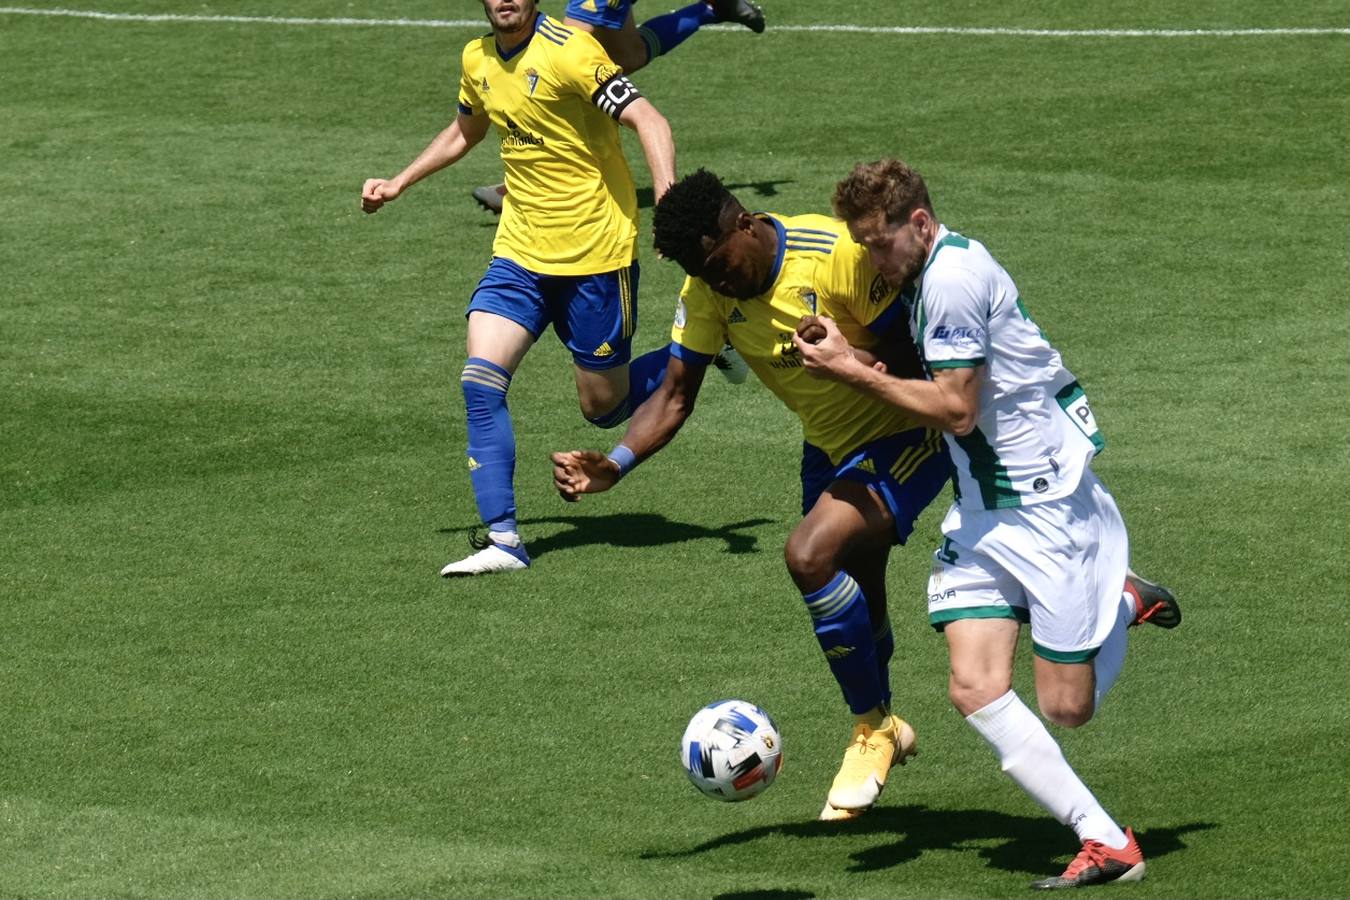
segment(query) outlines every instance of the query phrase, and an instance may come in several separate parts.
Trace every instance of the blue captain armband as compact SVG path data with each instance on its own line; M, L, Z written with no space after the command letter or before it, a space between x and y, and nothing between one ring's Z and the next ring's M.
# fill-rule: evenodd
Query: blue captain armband
M620 479L626 475L637 463L636 457L633 451L622 444L617 444L606 457L618 467Z

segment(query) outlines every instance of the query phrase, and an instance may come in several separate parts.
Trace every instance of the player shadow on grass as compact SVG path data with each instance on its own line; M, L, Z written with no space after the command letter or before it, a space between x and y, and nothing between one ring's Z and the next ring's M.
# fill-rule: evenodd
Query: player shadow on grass
M914 860L929 850L973 851L991 867L1015 873L1042 874L1063 866L1076 850L1073 839L1063 826L1049 818L1019 816L985 810L939 810L916 806L877 808L853 822L829 823L815 821L786 823L725 834L684 851L643 853L640 858L647 859L687 857L772 836L783 836L808 839L850 835L898 838L851 854L850 872L868 872L891 867ZM1136 832L1148 861L1185 848L1184 834L1220 827L1213 822L1196 822L1172 827L1154 827Z
M712 900L810 900L817 895L810 892L798 890L774 889L755 890L728 892L714 895Z
M718 527L712 527L675 521L655 513L630 513L584 517L543 517L522 519L520 523L535 532L540 525L557 524L570 526L553 534L542 537L530 536L527 546L532 559L560 550L599 545L622 547L648 547L677 544L698 540L714 539L725 542L725 553L738 555L759 552L757 535L738 533L776 521L768 518L754 518ZM442 533L453 533L464 529L441 529Z

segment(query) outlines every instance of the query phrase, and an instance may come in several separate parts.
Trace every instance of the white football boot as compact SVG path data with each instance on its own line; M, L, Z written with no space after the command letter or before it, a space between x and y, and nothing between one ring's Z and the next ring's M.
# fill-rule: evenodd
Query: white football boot
M475 534L470 537L470 544L478 550L464 559L445 565L440 572L442 577L470 576L525 569L529 567L530 561L519 535L515 532L491 532L488 538L482 538Z
M722 349L713 357L712 364L731 384L738 385L743 383L747 380L750 371L747 363L739 353L730 343L726 343Z

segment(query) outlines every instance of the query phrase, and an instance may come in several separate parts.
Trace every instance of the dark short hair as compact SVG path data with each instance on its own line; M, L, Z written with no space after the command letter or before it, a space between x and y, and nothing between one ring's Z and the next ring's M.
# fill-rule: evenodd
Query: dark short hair
M675 261L688 271L691 267L697 268L704 258L703 238L719 239L723 232L724 212L730 207L739 205L734 196L727 190L718 176L701 168L675 183L656 205L653 217L654 247L661 256Z
M833 198L833 207L835 214L846 221L858 221L878 211L882 211L888 224L895 225L905 221L914 210L921 208L933 211L927 187L921 175L902 161L895 159L886 159L868 163L858 163L848 176L837 184Z

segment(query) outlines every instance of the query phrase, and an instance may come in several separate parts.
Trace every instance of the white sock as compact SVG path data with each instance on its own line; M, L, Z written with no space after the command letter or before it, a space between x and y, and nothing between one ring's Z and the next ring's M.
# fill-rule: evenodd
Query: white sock
M1122 592L1122 604L1118 608L1116 623L1093 660L1095 679L1094 709L1100 709L1103 700L1122 672L1125 661L1128 639L1128 629L1135 617L1134 600L1128 593Z
M1059 821L1073 828L1081 841L1096 840L1116 849L1126 846L1127 838L1068 764L1059 746L1038 717L1011 691L965 718L986 739L1000 759L1002 769L1029 795Z

